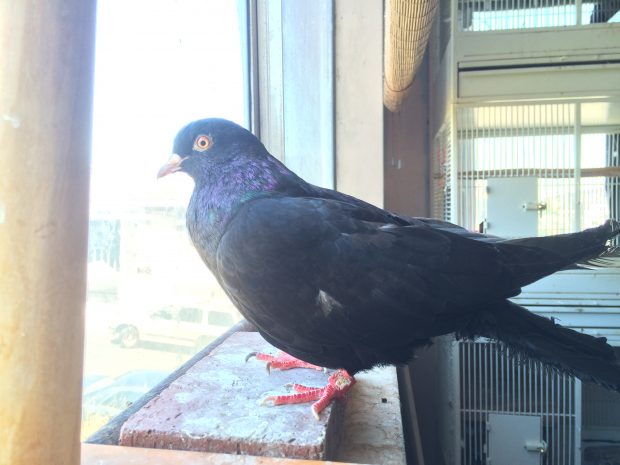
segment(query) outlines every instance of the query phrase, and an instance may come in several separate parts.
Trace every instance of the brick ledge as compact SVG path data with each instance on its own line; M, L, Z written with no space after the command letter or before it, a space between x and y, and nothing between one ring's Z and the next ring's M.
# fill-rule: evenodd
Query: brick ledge
M342 442L333 459L351 463L382 463L405 464L406 462L396 369L392 367L385 367L356 375L358 382L351 392L344 421ZM118 444L120 429L129 417L140 409L149 401L165 389L175 380L210 353L232 334L241 331L253 331L252 325L242 321L200 352L132 406L89 438L86 443L114 445ZM234 463L246 463L241 460ZM277 462L260 462L264 463L279 463Z

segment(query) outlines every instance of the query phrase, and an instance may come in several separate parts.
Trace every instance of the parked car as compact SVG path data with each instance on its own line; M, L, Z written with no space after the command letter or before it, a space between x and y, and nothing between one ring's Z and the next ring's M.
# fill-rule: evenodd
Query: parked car
M141 342L150 342L171 344L201 348L213 340L240 319L237 313L233 310L206 310L194 307L176 306L166 306L152 312L149 316L140 320L124 322L111 327L111 341L125 348L135 347Z

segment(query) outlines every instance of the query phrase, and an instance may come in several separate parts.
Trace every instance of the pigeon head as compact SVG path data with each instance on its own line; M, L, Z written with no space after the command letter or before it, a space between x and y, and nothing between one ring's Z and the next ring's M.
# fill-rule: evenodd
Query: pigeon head
M161 167L158 173L159 178L181 170L197 180L206 175L216 166L223 166L233 158L243 155L259 156L267 152L265 148L253 134L244 128L228 120L216 118L210 118L192 122L181 129L175 138L173 146L173 154L166 164Z

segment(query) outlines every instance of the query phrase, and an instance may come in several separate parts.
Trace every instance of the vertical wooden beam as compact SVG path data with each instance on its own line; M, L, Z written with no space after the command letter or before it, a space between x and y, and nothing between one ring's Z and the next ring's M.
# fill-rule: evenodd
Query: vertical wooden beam
M0 464L22 465L43 464L73 465L79 463L79 438L88 216L89 165L95 14L95 0L0 1L0 231Z

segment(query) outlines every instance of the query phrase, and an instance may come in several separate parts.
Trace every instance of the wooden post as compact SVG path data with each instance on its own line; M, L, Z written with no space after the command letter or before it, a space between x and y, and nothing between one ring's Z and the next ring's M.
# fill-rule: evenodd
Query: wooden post
M95 18L95 0L0 1L0 465L75 465L79 463L79 443L88 214L89 165Z

